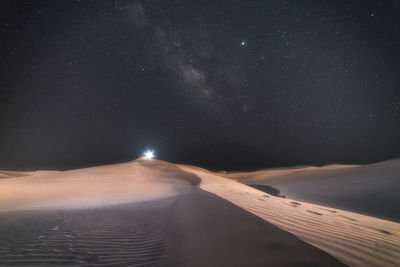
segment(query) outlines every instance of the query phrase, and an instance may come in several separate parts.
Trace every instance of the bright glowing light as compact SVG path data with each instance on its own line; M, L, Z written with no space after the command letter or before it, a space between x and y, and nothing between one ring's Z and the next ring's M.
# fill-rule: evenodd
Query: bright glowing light
M147 150L143 155L145 159L153 159L155 155L154 156L154 151L150 150Z
M245 40L244 42L243 40L241 43L242 46L245 46L246 44Z

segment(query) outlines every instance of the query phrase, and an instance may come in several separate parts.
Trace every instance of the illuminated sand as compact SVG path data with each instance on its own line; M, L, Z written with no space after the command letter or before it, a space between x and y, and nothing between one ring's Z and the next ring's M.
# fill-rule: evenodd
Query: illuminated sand
M5 186L14 191L1 195L1 201L8 200L8 211L0 212L0 266L174 266L343 266L337 259L254 215L215 195L204 191L196 186L201 180L196 176L181 170L175 165L155 160L149 161L138 160L133 162L64 172L36 172L27 177L4 179L0 187L5 192Z
M387 161L366 165L331 165L320 167L308 167L264 170L249 172L222 174L224 176L246 184L253 184L268 185L280 190L281 194L293 199L304 201L351 211L375 217L392 220L400 223L400 196L399 192L400 186L400 160L391 160Z
M162 165L150 169L137 162L132 162L125 164L119 164L67 171L49 171L27 172L26 176L4 179L0 179L0 211L49 207L54 208L85 208L106 205L150 200L172 196L191 188L190 184L185 180L189 176L182 177L181 172L178 168L163 169ZM197 177L191 177L194 182Z
M221 176L201 169L188 166L180 166L185 171L198 175L202 180L200 187L205 190L221 197L291 233L303 240L329 253L350 266L400 266L400 224L385 220L314 204L271 196L263 192Z

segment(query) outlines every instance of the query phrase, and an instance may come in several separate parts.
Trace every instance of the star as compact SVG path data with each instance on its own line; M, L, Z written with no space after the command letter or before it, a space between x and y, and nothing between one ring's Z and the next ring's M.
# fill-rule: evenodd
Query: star
M246 46L246 41L241 41L241 46Z

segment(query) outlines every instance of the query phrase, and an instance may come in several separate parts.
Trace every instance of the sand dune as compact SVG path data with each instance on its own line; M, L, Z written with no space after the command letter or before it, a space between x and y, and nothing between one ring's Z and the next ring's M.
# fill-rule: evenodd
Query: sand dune
M131 163L106 166L53 174L56 181L47 181L43 174L30 176L31 180L38 182L36 190L54 190L61 194L63 188L76 199L74 203L68 198L62 200L63 206L51 205L39 209L37 204L34 209L26 210L28 206L20 204L20 198L14 198L18 203L14 208L24 207L25 210L0 212L0 266L172 266L216 266L344 266L337 259L227 201L200 189L196 185L200 181L198 177L190 173L184 172L175 165L159 161L136 161ZM66 188L67 182L75 182L72 177L78 177L86 187L95 186L99 182L104 186L110 186L110 182L103 181L108 177L129 203L114 203L113 198L109 198L100 205L73 208L76 203L83 203L84 198L76 193L76 187ZM126 198L125 193L130 190L132 194L138 194L138 190L142 190L143 179L150 179L150 183L155 183L155 190L147 188L145 193L151 196L151 200L139 201L135 198ZM176 187L176 179L185 184L184 189L171 196L157 188L168 182ZM50 201L52 197L60 201L59 196L50 195L44 191L42 195L46 201ZM86 188L91 197L97 198L102 191L92 191ZM17 180L12 178L8 181L16 183L16 187L21 185L22 177ZM36 200L40 197L28 195L27 201ZM122 173L128 176L129 184L123 177ZM130 183L136 183L138 188L134 188ZM62 199L67 195L62 192ZM46 186L46 182L52 186Z
M0 266L20 266L35 265L58 266L67 265L85 266L89 265L104 266L284 266L290 265L315 266L341 266L335 258L351 266L400 266L400 224L385 220L297 200L275 197L245 185L197 167L171 164L163 161L139 159L131 162L62 172L52 171L27 172L25 176L0 179ZM329 170L344 168L331 166Z
M181 179L181 172L176 166L159 164L149 168L147 161L139 160L133 162L68 171L50 171L30 172L29 176L0 179L0 211L21 209L44 208L82 208L139 201L144 201L171 196L190 188L190 183L196 182L197 177L185 175L185 179Z
M256 184L269 185L280 190L281 194L285 195L290 198L319 204L382 218L400 222L400 196L399 192L400 184L400 160L392 160L363 166L342 165L318 167L311 167L295 169L266 170L244 173L230 173L223 176L248 184Z
M350 266L400 266L400 224L394 222L336 209L314 204L271 196L263 192L210 172L196 168L181 165L182 170L198 175L202 180L200 187L205 190L221 197L291 233L303 240L329 253Z

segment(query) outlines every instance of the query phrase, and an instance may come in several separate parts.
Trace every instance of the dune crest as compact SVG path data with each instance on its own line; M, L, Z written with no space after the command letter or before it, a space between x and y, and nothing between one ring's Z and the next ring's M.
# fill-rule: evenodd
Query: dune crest
M259 171L223 174L221 176L249 185L270 186L276 188L284 195L290 198L306 202L315 203L320 205L334 207L338 209L346 210L371 216L394 221L400 223L400 194L397 192L400 187L400 181L399 177L400 169L400 159L396 159L387 161L364 165L355 166L351 165L330 165L322 167L294 168L262 170Z
M327 252L349 266L400 266L400 224L385 220L350 212L304 202L274 197L263 192L213 173L194 167L179 165L182 170L198 175L202 180L199 187L229 201L263 219L295 235L304 241Z
M28 176L0 179L0 211L6 211L37 208L50 208L65 209L83 208L151 200L173 196L191 188L198 178L193 175L189 178L184 179L180 178L182 171L172 164L167 165L159 163L155 166L140 159L132 162L67 171L41 171L25 173Z
M333 164L322 166L321 167L313 166L305 166L293 167L281 168L263 169L254 171L246 172L235 172L221 173L221 176L229 178L238 181L242 182L246 182L250 181L254 182L260 179L265 180L271 178L282 177L288 175L303 173L313 171L324 171L345 169L352 168L360 167L360 165L349 165Z

